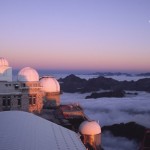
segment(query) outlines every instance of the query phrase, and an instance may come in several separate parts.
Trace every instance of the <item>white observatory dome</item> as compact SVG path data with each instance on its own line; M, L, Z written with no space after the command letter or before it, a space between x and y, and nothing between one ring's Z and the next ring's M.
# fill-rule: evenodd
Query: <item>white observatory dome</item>
M101 128L99 124L95 121L84 121L84 123L83 121L79 127L79 132L84 135L94 135L102 133L101 132Z
M7 66L8 68L9 64L8 61L4 58L2 57L0 57L0 67L5 66Z
M36 70L30 67L26 67L22 69L21 69L18 74L18 81L26 81L24 82L33 81L39 81L39 75Z
M60 86L57 80L53 77L47 76L45 76L40 79L40 83L42 87L42 90L45 92L60 92Z

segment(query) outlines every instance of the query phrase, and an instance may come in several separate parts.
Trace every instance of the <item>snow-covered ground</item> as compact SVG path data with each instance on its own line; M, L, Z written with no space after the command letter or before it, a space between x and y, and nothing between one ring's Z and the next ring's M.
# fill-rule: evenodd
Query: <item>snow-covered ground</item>
M74 132L58 125L44 119L40 117L33 115L35 114L19 111L3 111L5 112L0 112L0 121L1 119L0 128L0 150L85 150L85 148L78 135Z

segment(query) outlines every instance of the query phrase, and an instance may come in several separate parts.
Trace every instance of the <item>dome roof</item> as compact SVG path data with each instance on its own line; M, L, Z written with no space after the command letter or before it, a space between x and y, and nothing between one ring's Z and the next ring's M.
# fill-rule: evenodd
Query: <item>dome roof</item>
M99 124L95 121L84 121L84 123L83 121L79 127L79 131L81 134L88 135L94 135L102 133L101 132L101 128Z
M25 82L30 81L39 81L39 76L36 70L30 67L26 67L22 69L21 69L18 74L18 81L27 81Z
M8 68L9 65L8 61L6 59L2 57L0 57L0 67L3 66L7 66Z
M40 83L43 88L41 89L45 92L60 92L60 86L57 80L53 77L47 76L45 76L40 79Z

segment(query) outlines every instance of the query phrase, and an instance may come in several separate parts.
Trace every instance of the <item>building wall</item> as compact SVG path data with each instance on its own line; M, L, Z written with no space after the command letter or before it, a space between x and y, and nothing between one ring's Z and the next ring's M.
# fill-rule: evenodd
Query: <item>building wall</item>
M7 110L20 110L32 112L36 112L40 113L41 110L43 106L43 93L41 90L41 88L39 82L12 82L0 81L0 111ZM30 99L33 98L33 99L31 102ZM5 104L4 102L5 100Z
M49 106L50 104L50 107L56 107L60 105L60 93L58 92L54 93L45 93L44 100Z
M20 89L16 89L15 86L15 85L19 83L14 82L0 81L0 108L1 112L3 110L13 110L20 109L20 106L18 106L18 95L20 98L21 94L21 93ZM5 103L3 102L4 100L5 102Z
M26 98L26 102L25 100L23 106L25 106L24 109L25 111L26 107L27 105L28 107L28 111L31 112L36 112L40 113L41 110L43 106L43 95L44 95L42 91L41 92L41 87L39 82L21 82L21 88L24 101Z
M86 148L90 150L90 149L93 150L102 150L101 147L101 134L91 135L83 135L81 134L82 139L81 137L81 139Z

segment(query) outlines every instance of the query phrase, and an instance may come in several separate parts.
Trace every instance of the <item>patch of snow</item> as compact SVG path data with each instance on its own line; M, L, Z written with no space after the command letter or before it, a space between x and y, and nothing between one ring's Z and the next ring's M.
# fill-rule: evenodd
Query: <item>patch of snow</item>
M0 128L0 150L85 150L85 148L81 141L76 133L72 131L48 121L33 114L25 112L17 111L6 111L4 112L0 112L0 121L1 119Z

